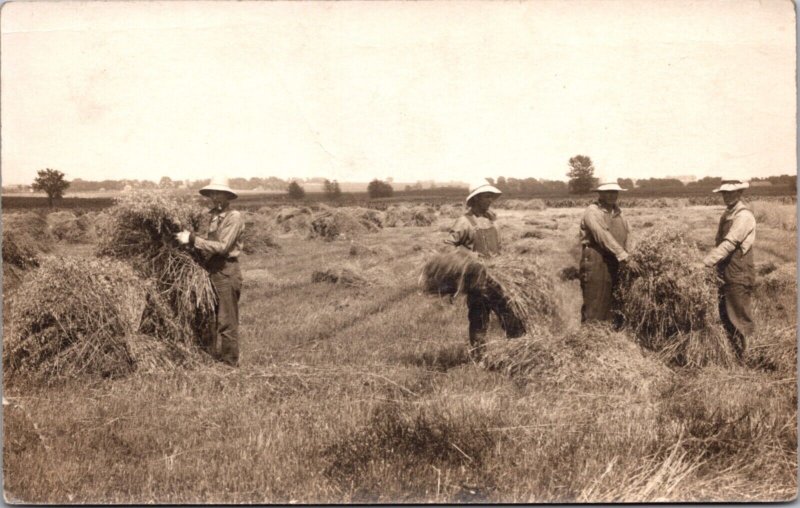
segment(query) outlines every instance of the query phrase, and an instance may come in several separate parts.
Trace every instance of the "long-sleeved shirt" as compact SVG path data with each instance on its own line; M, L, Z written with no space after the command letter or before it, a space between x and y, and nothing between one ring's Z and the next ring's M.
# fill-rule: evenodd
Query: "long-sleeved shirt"
M732 221L727 233L721 238L717 238L717 246L704 258L703 263L707 266L713 266L725 259L738 248L741 248L743 254L747 254L755 241L756 235L756 221L754 215L742 200L740 200L724 212L720 223L721 227L724 222Z
M475 220L478 228L486 229L494 227L494 222L496 219L496 215L488 210L484 216L475 215L472 211L470 211L458 218L450 230L450 234L449 238L445 239L445 243L458 247L462 246L470 250L474 250L475 234L476 227L472 225L467 215L472 216Z
M619 207L615 206L610 210L594 202L586 209L580 225L580 240L582 245L593 245L612 254L617 260L621 262L627 259L629 255L627 251L629 240L628 242L629 225L622 215ZM620 244L611 232L610 224L612 220L621 220L626 236L624 244Z
M229 259L238 258L243 248L243 235L245 227L244 219L239 211L227 209L223 211L215 209L211 211L212 216L207 239L194 236L194 247L208 256L222 256Z

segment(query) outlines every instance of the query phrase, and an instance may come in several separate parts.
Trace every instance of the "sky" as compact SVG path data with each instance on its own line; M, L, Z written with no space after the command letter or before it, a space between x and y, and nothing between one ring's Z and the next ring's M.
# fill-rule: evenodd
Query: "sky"
M751 177L796 173L795 5L785 0L621 0L539 0L507 2L198 2L10 2L0 11L0 172L4 185L30 183L39 169L54 167L73 179L201 179L219 175L234 177L323 177L347 182L392 177L396 181L469 181L488 176L565 180L570 156L590 155L598 176L643 178L681 175Z

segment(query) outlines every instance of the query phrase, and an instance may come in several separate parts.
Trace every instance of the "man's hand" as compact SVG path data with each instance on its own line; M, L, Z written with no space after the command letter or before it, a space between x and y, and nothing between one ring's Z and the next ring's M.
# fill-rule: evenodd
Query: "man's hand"
M710 268L703 262L699 261L695 261L691 263L691 268L695 271L706 270Z
M641 275L642 271L641 267L638 262L628 257L626 260L622 262L622 266L631 273L635 275Z
M175 235L176 240L182 245L185 245L189 243L191 234L189 231L184 230L180 232Z

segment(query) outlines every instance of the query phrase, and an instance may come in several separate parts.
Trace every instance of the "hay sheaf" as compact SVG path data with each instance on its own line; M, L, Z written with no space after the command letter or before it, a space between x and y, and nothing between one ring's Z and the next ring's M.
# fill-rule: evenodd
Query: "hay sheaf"
M382 228L383 218L379 211L356 207L354 208L338 208L315 214L310 223L309 238L321 238L327 241L331 241L340 238L351 238L366 233L377 231Z
M263 253L280 250L280 246L276 241L273 233L274 223L271 219L259 214L243 212L245 223L245 228L242 239L243 243L243 253L248 254Z
M433 207L421 205L411 207L403 205L392 205L385 211L384 227L414 227L429 226L436 221L436 211Z
M52 238L49 233L46 220L43 216L36 213L27 212L18 214L3 214L2 254L3 266L4 289L7 290L19 283L26 272L38 266L41 255L50 251L52 246Z
M489 370L501 372L524 383L535 385L537 389L553 389L583 393L646 395L669 379L669 369L655 358L645 356L633 339L624 333L612 330L608 325L594 323L561 335L539 328L532 331L525 337L513 340L490 341L480 365Z
M558 321L558 304L555 288L555 278L535 258L510 253L483 260L466 249L459 248L437 254L424 265L421 277L421 284L427 293L455 295L477 292L492 300L501 299L505 301L514 317L524 324L527 329L544 323L553 324Z
M513 199L499 200L495 206L500 209L517 210L544 210L548 207L542 199L531 199L525 200Z
M728 365L733 363L732 351L719 322L718 309L718 278L713 270L694 266L690 261L702 259L702 254L696 245L686 240L685 230L675 227L653 228L638 244L630 258L641 267L641 273L637 275L625 270L621 271L617 293L621 306L620 312L623 318L625 327L631 330L641 344L651 349L662 352L671 359L681 364L697 366L711 363Z
M198 230L204 219L205 211L190 202L166 195L135 193L120 200L109 212L112 218L112 227L109 235L102 239L97 253L129 263L140 276L153 284L147 296L147 308L140 332L162 339L191 344L202 340L214 315L215 297L208 273L203 266L203 260L200 254L178 246L173 235L183 229Z
M336 284L351 287L364 286L370 284L360 268L354 265L343 265L341 266L334 266L317 269L312 272L311 279L311 283L323 283Z
M15 294L10 319L11 329L7 336L3 358L4 370L10 379L20 374L50 380L84 374L114 376L126 374L133 369L133 362L125 344L125 337L137 331L145 305L146 286L126 264L114 260L49 257L43 260L40 267L26 279L26 284Z
M86 217L82 215L80 217L69 211L59 211L48 214L46 219L50 233L56 240L71 243L83 243L89 241L90 237L90 225Z

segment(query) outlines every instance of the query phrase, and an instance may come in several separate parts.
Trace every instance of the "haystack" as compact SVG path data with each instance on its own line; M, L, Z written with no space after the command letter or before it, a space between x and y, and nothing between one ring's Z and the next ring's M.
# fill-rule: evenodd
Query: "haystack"
M47 257L14 296L3 358L4 370L11 379L19 374L50 380L82 374L113 376L126 374L132 370L133 363L125 344L125 337L137 331L145 305L146 286L126 264L114 260Z
M284 233L297 233L305 236L310 230L312 217L312 213L311 209L304 207L300 208L296 207L283 207L277 211L274 217L275 222Z
M490 299L501 299L505 300L515 318L525 325L526 329L539 325L556 323L558 304L556 296L554 276L546 271L534 257L505 254L488 259L482 259L464 249L453 249L446 252L438 254L425 264L421 278L422 285L427 292L435 294L459 295L477 291Z
M243 244L243 252L247 254L264 253L280 249L280 245L276 243L273 232L274 222L269 218L259 214L244 212L245 230L242 238Z
M88 224L86 219L81 219L76 215L69 211L50 212L47 216L48 229L53 238L59 241L63 241L69 243L82 243L88 240L87 234Z
M622 270L617 293L621 303L621 312L625 326L632 331L643 346L665 353L669 358L682 364L697 366L709 363L730 364L734 361L731 348L719 323L718 309L718 278L712 269L694 267L690 261L702 259L702 254L695 244L688 241L684 229L675 227L663 227L650 230L649 235L641 239L631 257L642 268L639 276Z
M310 224L309 238L321 238L327 241L331 241L340 238L351 238L358 235L379 230L382 226L382 220L379 212L359 207L349 208L344 207L321 212L315 215Z
M411 207L406 205L394 205L386 209L384 227L412 227L429 226L435 222L436 218L436 210L429 206L420 205Z
M463 205L445 204L439 207L438 211L440 218L457 218L463 215L467 211Z
M325 283L336 284L353 287L367 285L369 281L361 274L361 270L358 267L349 265L343 265L317 269L312 274L311 279L312 283Z
M8 291L12 287L19 283L25 272L39 265L39 259L42 254L50 251L52 240L47 229L47 223L44 217L35 213L28 212L17 214L3 214L2 252L3 266L3 280L4 290Z
M481 364L487 370L498 371L525 383L533 384L537 389L566 391L580 393L602 393L606 395L648 395L658 391L670 377L669 369L655 358L646 356L632 338L621 332L613 331L609 326L601 324L589 324L561 335L539 328L532 330L528 336L511 341L503 340L489 342Z
M208 274L203 266L200 254L177 245L173 235L182 229L197 230L204 219L205 211L188 201L183 201L171 196L146 193L134 193L121 199L110 211L113 225L108 235L101 240L98 251L100 255L111 257L128 262L140 276L153 284L147 296L147 306L140 332L162 339L191 344L202 340L214 315L215 296Z

